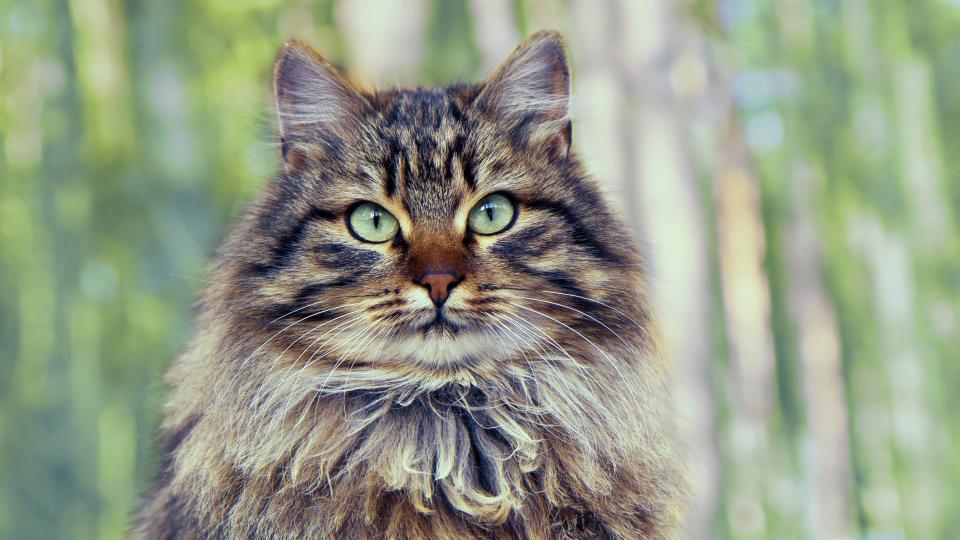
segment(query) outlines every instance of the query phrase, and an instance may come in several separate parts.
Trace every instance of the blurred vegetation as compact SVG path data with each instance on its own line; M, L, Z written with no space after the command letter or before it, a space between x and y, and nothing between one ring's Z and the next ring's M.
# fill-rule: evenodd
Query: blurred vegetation
M689 142L699 211L707 232L709 333L690 339L710 341L705 375L710 387L709 449L721 467L713 482L717 495L699 517L717 538L815 538L825 529L847 538L960 538L960 328L960 4L954 0L700 0L684 2L657 1L696 30L712 85L731 100L718 105L730 124L691 120ZM363 37L394 25L410 25L409 40L389 44L398 54L413 51L412 69L389 76L425 83L480 80L489 65L481 10L497 5L512 26L505 31L508 41L549 24L570 35L577 74L594 64L587 26L600 33L614 21L624 40L644 39L650 23L617 14L621 3L549 0L364 2L253 0L0 0L0 468L0 539L121 538L138 495L149 484L157 460L151 442L163 397L162 370L183 343L191 328L191 303L230 220L253 197L277 166L268 88L274 54L286 37L304 37L340 65L362 64ZM775 399L763 416L763 442L744 454L738 395L761 390L739 384L738 349L753 336L738 329L737 233L740 213L758 212L758 285L770 302L760 321L770 335L773 378L764 383ZM838 528L823 527L814 499L819 487L835 481L845 505ZM717 141L740 141L743 177L717 173L728 149ZM816 362L820 351L837 357L837 381ZM834 401L827 411L816 408L819 392L835 382ZM757 199L738 199L740 181ZM841 465L817 467L824 454ZM842 479L814 473L845 470ZM700 136L717 125L722 135Z

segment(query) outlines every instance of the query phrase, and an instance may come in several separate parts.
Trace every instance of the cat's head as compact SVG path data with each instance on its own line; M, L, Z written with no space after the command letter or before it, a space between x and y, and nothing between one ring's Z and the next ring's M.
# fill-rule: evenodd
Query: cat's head
M281 50L275 69L276 110L279 117L283 171L244 219L225 249L225 259L234 277L220 293L257 342L295 365L370 367L395 370L469 368L481 371L506 360L546 354L557 356L574 341L611 340L611 332L638 314L639 264L633 243L572 154L569 103L570 73L561 36L542 31L525 40L485 83L433 89L410 89L373 92L360 91L307 45L292 41Z

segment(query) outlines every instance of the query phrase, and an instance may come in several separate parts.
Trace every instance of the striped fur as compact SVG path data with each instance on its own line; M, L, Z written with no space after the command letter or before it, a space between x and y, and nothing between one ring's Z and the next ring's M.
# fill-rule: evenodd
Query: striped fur
M562 39L553 32L532 35L484 85L363 92L355 89L309 47L293 41L282 50L276 68L276 91L284 160L283 170L238 222L222 248L212 283L203 295L197 333L166 375L172 391L159 432L165 458L155 485L146 496L133 529L134 538L669 538L679 515L684 485L673 450L664 366L645 296L641 263L634 242L569 149L568 70ZM467 272L445 305L447 326L430 326L436 309L410 273L410 260L428 253L458 258ZM400 221L402 235L384 244L361 243L348 232L344 216L357 201L374 201ZM510 194L520 210L514 226L501 234L483 237L466 230L466 214L482 197L495 191Z

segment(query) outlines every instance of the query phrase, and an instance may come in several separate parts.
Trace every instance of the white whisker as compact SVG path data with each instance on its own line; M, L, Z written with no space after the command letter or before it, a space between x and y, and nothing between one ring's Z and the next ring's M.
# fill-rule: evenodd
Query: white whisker
M228 387L231 387L236 382L236 378L240 375L248 362L264 347L281 334L295 325L314 317L330 311L359 304L360 303L352 303L326 309L306 316L293 322L271 336L266 340L245 358L234 373L230 380ZM279 319L274 319L274 322Z
M276 355L267 373L270 374L280 360L291 347L301 339L330 323L345 317L353 315L355 317L330 328L307 346L287 368L281 376L285 378L296 363L306 352L312 348L314 344L332 331L343 326L345 324L351 324L362 316L357 314L357 311L350 311L315 326L299 337L290 344L280 353ZM254 398L251 402L251 406L258 406L262 390L269 379L268 377L264 377L259 386ZM282 379L277 386L282 388L286 381ZM300 369L301 372L306 366Z
M575 308L558 303L539 299L521 296L518 296L519 298L549 304L573 311L586 317L597 323L612 334L626 346L628 350L632 351L633 347L628 343L615 331L602 321L591 315Z
M625 376L616 364L616 362L607 352L602 349L592 340L579 331L565 323L557 319L532 308L515 303L510 303L512 305L539 315L556 323L571 331L598 351L620 378L624 385L624 388L628 390L639 403L639 399L636 395L634 390L627 380Z

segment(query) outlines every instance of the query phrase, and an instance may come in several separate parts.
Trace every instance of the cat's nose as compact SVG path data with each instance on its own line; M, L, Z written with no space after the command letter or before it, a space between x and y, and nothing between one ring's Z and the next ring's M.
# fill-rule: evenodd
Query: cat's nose
M450 271L428 271L422 273L418 279L418 283L428 289L430 293L430 297L434 304L439 307L445 302L448 297L450 292L460 281L460 276Z

